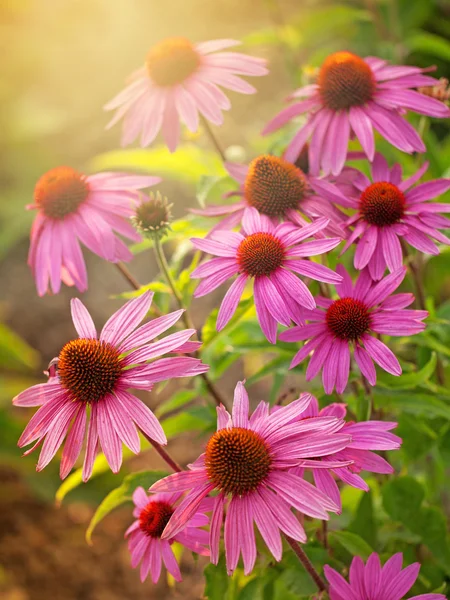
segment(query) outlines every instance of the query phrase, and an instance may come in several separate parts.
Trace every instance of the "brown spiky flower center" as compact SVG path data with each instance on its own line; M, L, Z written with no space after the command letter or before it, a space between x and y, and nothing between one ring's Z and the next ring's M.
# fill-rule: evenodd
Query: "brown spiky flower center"
M108 394L114 391L117 382L122 372L122 366L118 351L112 344L95 339L86 339L82 338L68 342L61 350L58 362L58 374L62 385L69 393L73 401L88 403L100 401Z
M306 187L305 177L301 170L294 165L279 157L268 155L262 155L253 160L250 164L244 186L246 201L261 213L271 216L284 216L288 210L298 208L299 204L305 195Z
M39 209L49 218L60 220L69 215L76 212L79 206L86 200L89 193L89 185L84 175L69 167L61 166L52 169L45 173L38 181L35 186L34 197L35 202Z
M349 52L337 52L327 57L320 70L318 79L319 93L325 106L334 111L345 110L355 106L361 106L368 102L372 99L376 89L376 83L372 71L365 61L358 56Z
M241 495L254 491L265 479L270 472L272 460L267 444L259 434L249 429L235 427L228 429L222 429L216 432L210 439L207 445L205 455L205 463L208 476L218 489L226 494Z
M157 85L165 87L171 86L182 83L199 68L201 59L200 55L189 40L183 37L174 37L163 40L151 48L147 55L146 62L147 71L150 77Z
M139 516L139 525L141 530L148 536L154 538L160 538L174 511L172 505L164 501L153 500L147 504L147 505L141 512Z
M156 194L150 193L149 198L140 203L136 209L135 214L132 218L138 231L145 234L157 234L164 235L170 227L169 227L172 216L171 211L172 204L168 203L167 199L158 192Z
M353 341L359 339L362 335L368 331L371 322L368 307L362 302L353 298L347 297L334 301L328 309L326 315L326 322L329 330L333 335L342 340Z
M240 271L252 277L268 276L282 265L285 255L285 250L281 241L276 237L269 233L260 232L247 236L240 244L237 251L237 261L240 267Z
M367 187L361 195L360 200L360 211L363 218L367 223L380 227L392 225L400 221L404 215L406 204L406 200L402 191L394 184L387 182L376 182Z

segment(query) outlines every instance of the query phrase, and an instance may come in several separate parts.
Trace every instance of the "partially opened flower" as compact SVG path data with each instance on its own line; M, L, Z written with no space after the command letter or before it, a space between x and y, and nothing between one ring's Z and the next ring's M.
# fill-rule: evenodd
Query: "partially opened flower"
M425 147L419 135L403 116L407 110L435 117L449 117L450 110L444 103L413 90L418 86L433 86L437 81L423 73L430 69L408 66L391 66L384 60L374 57L361 58L351 52L337 52L328 56L320 68L317 83L298 89L290 98L302 99L281 111L266 127L263 133L267 134L279 128L297 116L308 113L306 122L289 144L285 157L292 162L296 160L305 144L310 138L309 157L311 173L317 175L321 168L325 174L340 174L345 162L350 138L354 134L358 139L369 160L373 160L375 149L373 129L377 131L390 143L406 153L425 152Z
M293 342L310 340L297 352L291 364L292 369L312 353L306 372L306 379L311 381L322 369L322 379L325 392L330 395L335 387L338 393L342 393L347 385L349 375L351 350L361 372L371 385L376 384L376 374L374 362L390 374L399 376L402 370L398 360L392 351L376 335L401 336L409 336L419 333L425 329L423 321L428 315L427 311L404 309L414 301L413 293L392 294L402 282L407 270L402 268L387 276L377 283L373 282L367 270L362 271L354 286L349 275L340 264L337 269L343 277L343 282L335 286L339 297L337 300L321 297L315 298L319 308L304 313L305 320L310 323L303 326L297 326L280 334L280 340Z
M377 152L372 167L372 182L364 173L354 170L351 187L346 184L340 200L336 197L329 199L357 212L349 217L346 224L353 227L343 250L343 253L357 240L354 262L355 269L368 268L372 278L379 281L387 268L392 272L402 267L403 255L400 239L402 239L419 251L434 255L439 254L439 249L433 239L448 246L450 239L438 230L450 228L450 220L438 213L450 213L450 204L427 201L437 197L450 189L450 179L440 179L429 181L413 187L426 171L428 164L427 162L412 176L403 180L401 166L396 164L390 169L384 157Z
M345 196L341 198L340 191L330 183L311 176L295 165L280 157L265 154L257 157L248 165L229 163L225 165L229 173L240 185L239 191L227 195L239 195L242 199L233 204L210 206L204 209L190 209L193 213L212 217L226 216L214 229L230 229L241 223L244 214L250 206L267 216L276 224L280 221L287 220L299 225L307 224L305 217L310 220L320 217L328 218L330 222L325 230L326 234L343 236L342 228L338 225L345 220L345 215L328 200L330 194L335 202L345 202ZM321 196L324 188L327 192L327 200Z
M134 569L141 561L140 578L142 582L146 579L149 573L153 583L157 583L161 573L162 562L177 582L182 580L179 565L171 547L173 543L177 542L193 552L202 555L209 556L208 546L209 538L208 532L200 528L209 524L209 519L200 508L186 523L186 527L172 538L168 539L161 539L161 536L181 497L181 493L161 493L148 496L142 487L138 487L133 494L133 500L135 507L132 515L137 518L124 534L129 538L128 545L131 556L131 564Z
M335 570L328 565L324 566L324 572L330 586L329 590L330 600L402 600L416 581L420 570L420 563L414 563L402 570L403 556L401 552L390 557L382 568L378 554L372 553L365 564L359 556L355 556L351 563L348 582ZM447 600L443 594L428 593L409 597L410 600Z
M253 94L257 90L239 76L260 76L267 75L266 60L234 52L222 52L224 49L239 45L238 41L227 39L216 40L194 44L184 37L176 37L164 39L151 48L147 55L145 64L134 73L130 84L105 106L105 110L117 110L108 127L112 126L124 117L122 145L130 145L140 134L141 138L141 146L145 147L152 143L160 130L169 149L174 152L179 142L181 121L194 133L199 127L199 114L214 124L219 125L223 123L223 110L229 110L231 103L220 87L246 94Z
M65 479L81 452L87 422L89 422L83 472L84 482L90 477L94 461L100 445L113 472L118 472L122 462L122 442L136 454L141 450L137 429L160 444L166 444L166 437L160 424L149 408L140 400L129 392L128 388L150 390L156 382L203 373L209 369L200 360L189 357L157 358L167 353L184 351L194 330L179 331L153 343L147 343L168 329L178 321L184 311L180 310L157 318L136 329L149 310L154 293L147 292L137 298L129 301L109 319L98 336L92 318L80 300L74 298L71 303L72 317L79 338L69 341L61 351L49 382L36 385L19 394L13 401L15 405L24 407L41 406L29 422L18 442L20 447L36 442L27 454L43 443L37 466L39 472L51 461L66 437L59 474Z
M226 231L216 231L209 239L193 238L192 242L195 247L217 257L197 267L191 277L204 279L196 289L195 298L210 293L234 275L238 275L223 299L219 312L216 325L218 332L227 324L235 312L248 280L254 279L254 298L257 315L262 331L270 342L276 343L277 322L289 327L291 320L297 323L303 322L302 311L304 307L315 308L314 298L304 282L295 273L320 281L329 282L341 281L341 277L325 266L306 260L311 256L322 254L336 247L341 242L339 238L322 239L305 242L306 239L323 230L328 224L328 219L320 219L302 228L286 222L275 226L266 215L262 215L254 208L248 208L244 214L242 223L243 227L242 233Z
M34 203L26 208L38 210L31 232L31 242L28 261L36 281L38 294L42 296L50 289L54 294L59 293L62 281L67 285L75 285L80 292L87 290L87 273L80 242L93 252L109 262L131 261L132 255L118 234L136 242L141 239L129 222L139 198L139 190L156 184L162 181L159 177L107 172L87 176L69 167L62 166L52 169L44 174L36 184L34 192Z
M342 450L327 456L325 460L342 461L343 466L336 468L312 470L315 485L331 498L336 505L341 509L341 501L340 492L334 477L351 486L369 492L369 486L360 475L361 471L389 474L395 472L387 460L374 452L399 449L402 442L401 438L389 432L397 426L396 422L371 420L359 422L346 422L341 431L351 436L351 442ZM313 397L309 405L295 420L299 421L313 417L328 417L333 416L343 420L346 416L346 404L340 403L333 403L320 410L317 399ZM298 475L303 475L304 468L295 467L292 471Z
M327 511L336 511L337 507L328 497L309 483L288 470L297 465L324 468L333 464L315 459L341 450L351 441L351 437L338 433L344 422L334 417L313 418L292 424L296 416L306 409L311 400L309 394L270 414L269 403L261 402L249 418L249 399L242 381L236 385L232 416L222 406L217 409L218 417L217 431L208 441L205 451L186 472L180 472L160 480L149 489L155 492L188 492L173 513L162 535L162 539L170 539L181 531L196 512L204 498L215 490L210 529L211 562L218 563L220 535L223 521L227 569L230 574L236 569L241 553L243 558L245 575L252 571L256 558L254 523L275 559L281 560L282 546L280 531L300 542L307 541L304 529L291 511L291 507L312 518L329 519Z

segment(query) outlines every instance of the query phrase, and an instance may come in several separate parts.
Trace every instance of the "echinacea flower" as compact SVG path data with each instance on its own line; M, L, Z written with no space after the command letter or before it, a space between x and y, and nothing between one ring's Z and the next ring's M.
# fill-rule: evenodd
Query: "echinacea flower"
M309 158L312 175L317 175L321 168L325 175L331 174L337 175L341 172L347 156L348 144L352 134L356 136L369 160L373 160L375 149L373 129L377 130L389 143L407 153L425 152L425 146L417 132L402 116L408 110L425 115L444 118L450 116L450 110L445 104L411 89L421 86L434 86L437 80L424 74L428 69L409 66L391 66L384 60L374 57L362 58L350 52L342 51L329 55L320 68L317 83L298 89L290 98L302 99L281 111L264 129L263 134L271 133L299 115L309 113L306 122L291 140L285 155L287 160L294 162L310 137Z
M358 240L354 257L354 265L356 269L368 268L372 279L379 280L384 274L386 267L392 272L402 267L403 255L400 238L421 252L434 255L439 254L439 248L430 238L444 244L450 244L450 239L437 229L450 229L450 220L438 213L450 213L450 205L438 202L426 202L450 190L450 179L440 179L429 181L413 187L427 170L428 162L409 178L402 180L401 166L396 164L390 169L384 157L377 152L372 167L372 182L366 175L352 168L352 185L345 184L340 200L335 196L331 200L356 211L346 222L346 226L354 226L346 242L343 252Z
M142 582L147 578L149 571L153 583L157 583L161 573L162 562L177 582L182 580L179 565L171 547L173 543L177 542L197 554L208 556L209 552L208 546L209 536L208 531L199 528L208 525L209 519L200 508L186 523L186 527L171 539L161 539L161 536L181 497L181 493L162 493L148 496L142 487L138 487L133 494L133 500L135 508L132 515L137 518L124 534L129 538L128 545L131 556L131 564L134 569L141 561L140 578Z
M196 332L191 329L179 331L153 343L147 343L168 329L178 321L183 311L179 310L152 320L136 329L149 310L154 293L147 292L137 298L129 301L106 322L99 336L89 312L78 298L71 301L72 318L79 338L67 342L60 352L55 370L54 365L49 382L36 385L20 393L13 401L14 405L24 407L41 406L31 419L18 442L19 448L37 442L26 454L43 444L37 466L38 471L42 470L52 459L66 437L60 468L61 479L66 477L80 454L88 420L86 451L83 467L83 482L90 477L94 461L100 445L113 472L118 472L122 462L122 442L135 453L140 452L140 442L136 426L145 435L162 445L168 443L162 427L150 409L140 400L129 392L128 387L150 391L154 383L178 377L193 376L207 371L209 367L192 357L169 357L147 362L168 353L190 351L188 339Z
M323 230L330 222L326 219L320 219L303 227L286 222L275 226L266 215L262 215L254 208L248 208L243 216L241 233L226 231L216 231L207 239L195 238L191 240L195 247L217 257L197 267L192 274L192 278L203 278L194 295L200 297L213 291L231 277L239 275L227 292L220 306L216 327L218 331L224 328L235 312L248 279L254 279L254 300L259 323L264 334L270 342L276 343L277 322L289 327L291 320L297 323L302 322L302 307L315 308L315 300L306 285L295 273L320 281L329 282L341 281L341 277L325 266L306 260L311 256L322 254L336 247L340 242L340 238L332 238L303 242L309 237Z
M215 125L221 125L223 121L222 111L230 109L231 103L220 87L246 94L254 94L256 89L239 76L260 76L267 75L266 60L234 52L222 52L224 49L239 45L238 41L227 39L215 40L194 44L184 37L166 38L153 46L147 54L145 66L141 67L133 74L131 83L105 106L105 110L117 110L108 127L112 126L124 117L122 145L130 145L141 133L141 146L145 147L152 143L160 130L170 151L174 152L179 142L181 120L191 132L197 131L199 124L199 114Z
M272 219L275 225L280 220L288 220L299 225L308 224L304 217L312 220L321 216L331 220L324 233L342 236L342 228L338 225L345 219L345 215L329 202L328 198L330 194L335 202L346 199L340 197L340 191L327 181L322 181L309 175L296 165L289 162L283 158L267 154L256 157L249 165L226 162L225 166L230 174L240 185L240 190L226 195L229 196L236 195L243 198L234 204L209 206L204 209L191 209L192 213L210 217L224 216L225 218L213 229L231 229L241 223L243 217L248 208L252 207ZM321 194L325 186L327 193L327 200Z
M360 422L346 422L340 432L351 435L352 441L342 450L327 456L326 460L342 461L344 465L338 468L322 469L313 469L312 471L316 487L324 492L341 510L341 499L339 489L333 475L348 485L368 492L370 488L360 475L361 471L365 471L386 474L392 474L394 470L387 460L373 451L398 450L402 442L401 438L389 432L396 427L398 423L376 420L369 420ZM341 419L345 419L347 411L345 403L333 403L320 410L317 399L313 396L310 404L295 420L296 422L313 417L328 417L333 416ZM292 471L302 477L304 468L295 467Z
M337 300L321 297L316 297L317 309L304 312L305 321L309 321L308 325L294 327L280 334L280 339L287 342L308 341L297 353L291 363L292 369L313 352L306 373L306 380L312 380L322 368L322 379L325 392L330 395L335 387L338 393L342 393L347 385L350 368L350 348L361 372L372 386L376 384L376 371L373 361L390 374L398 376L402 373L400 364L394 353L375 335L408 336L419 333L425 329L423 321L428 315L427 311L419 310L405 310L414 300L413 294L405 293L392 295L404 279L407 268L402 268L387 276L377 283L373 282L367 270L362 271L354 286L349 275L343 266L339 265L336 270L344 277L342 283L335 285L338 296Z
M296 465L323 468L340 463L314 460L342 449L351 441L351 437L338 433L344 422L334 417L318 417L292 423L296 416L306 409L312 398L308 394L270 414L269 403L261 402L249 418L249 400L243 382L237 382L231 416L222 405L217 408L218 419L217 430L208 441L205 451L186 471L173 474L157 482L150 488L151 492L188 492L173 513L162 535L162 539L170 539L179 532L196 512L204 498L214 491L219 492L213 498L210 532L211 563L217 564L219 557L219 543L223 519L226 562L229 575L235 570L242 552L245 575L252 571L256 558L254 523L275 559L281 561L282 549L280 530L295 540L306 541L304 529L291 511L291 507L310 517L328 520L327 510L336 512L337 508L328 497L305 480L288 471Z
M420 570L420 563L414 563L402 570L403 557L402 553L397 553L387 560L382 568L378 554L372 553L365 564L359 556L354 557L351 564L349 574L349 582L335 570L328 565L324 567L325 576L329 583L330 600L402 600L416 581ZM443 594L428 593L410 597L410 600L447 600Z
M132 254L117 234L134 241L141 240L129 221L139 198L139 190L159 183L162 178L133 174L106 172L88 176L70 167L62 166L54 168L42 175L36 184L34 192L34 203L26 207L30 209L37 209L38 213L31 229L31 241L28 259L28 263L32 270L36 283L38 294L42 297L50 288L54 294L60 292L61 281L70 286L75 285L81 293L87 290L87 278L86 267L80 246L80 242L93 252L108 261L113 262L132 260Z

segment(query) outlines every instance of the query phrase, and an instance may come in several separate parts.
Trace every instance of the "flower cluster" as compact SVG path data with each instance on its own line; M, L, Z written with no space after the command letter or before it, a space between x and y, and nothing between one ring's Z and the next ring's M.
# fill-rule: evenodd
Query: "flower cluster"
M71 301L72 318L78 337L66 343L48 370L49 380L25 390L13 400L18 407L39 407L19 439L19 447L33 445L27 454L42 444L37 471L47 466L64 443L59 474L65 479L77 462L86 438L82 480L88 481L100 449L114 474L122 465L122 443L137 455L143 434L177 472L154 483L147 494L141 486L133 494L135 520L127 532L132 568L141 563L140 578L158 582L163 564L177 582L182 576L172 545L176 542L218 564L223 528L227 572L232 575L242 557L245 575L251 574L257 560L255 526L276 561L282 560L282 535L294 547L307 539L303 518L325 520L342 510L340 487L343 483L368 492L362 471L389 475L395 471L386 458L375 453L400 449L402 439L391 432L398 424L373 414L365 421L347 420L347 405L339 400L320 408L318 400L307 392L283 407L261 401L252 412L244 381L236 384L232 411L226 410L198 354L202 343L189 339L196 334L158 244L169 228L171 204L158 192L147 197L140 191L161 182L158 176L107 172L88 176L70 167L56 167L44 174L35 185L33 208L38 211L31 233L29 260L39 295L60 292L61 282L87 290L87 273L79 242L108 262L130 261L132 254L121 238L139 242L140 234L152 238L161 267L181 308L140 324L151 310L153 292L141 290L106 322L99 335L88 311L78 298ZM361 376L366 393L377 381L375 364L396 377L402 374L400 361L383 336L412 336L425 330L426 308L407 309L416 300L410 292L397 293L411 260L408 245L417 253L436 254L450 239L439 230L449 228L450 205L436 200L450 188L450 178L418 183L427 170L427 162L406 179L399 164L390 165L375 149L374 130L403 153L425 152L425 144L404 116L409 111L436 117L448 117L449 108L433 94L417 91L437 87L424 68L390 65L384 60L341 51L326 57L315 82L291 94L296 101L271 120L263 132L269 134L302 114L305 121L281 156L259 154L248 164L225 163L226 170L240 187L225 195L237 202L191 210L198 215L223 218L204 236L190 239L194 248L213 257L195 266L190 277L201 280L193 296L202 298L232 279L219 307L216 330L222 331L234 316L244 293L252 297L260 329L268 342L304 343L292 351L292 369L310 356L305 379L311 381L321 372L324 394L342 393ZM180 122L194 133L201 123L220 125L231 104L221 88L252 95L257 90L241 77L266 75L266 60L227 50L239 43L228 39L196 43L181 37L167 39L154 46L126 88L104 107L116 111L109 127L124 118L122 144L130 144L139 136L142 147L151 144L160 132L172 153L180 142ZM204 452L183 471L161 447L168 443L162 426L149 407L129 389L150 391L157 382L200 375L217 402L217 429L204 444ZM365 564L358 557L351 562L349 583L331 567L324 566L331 600L400 600L416 580L419 564L402 569L402 555L393 555L382 568L375 553ZM330 269L326 254L341 245L341 255L351 253L357 275L353 280L341 262ZM355 158L370 161L371 178L345 162ZM363 153L348 154L350 139L359 141ZM425 594L416 598L441 600L442 594ZM182 315L188 328L178 327ZM161 338L171 327L179 328Z

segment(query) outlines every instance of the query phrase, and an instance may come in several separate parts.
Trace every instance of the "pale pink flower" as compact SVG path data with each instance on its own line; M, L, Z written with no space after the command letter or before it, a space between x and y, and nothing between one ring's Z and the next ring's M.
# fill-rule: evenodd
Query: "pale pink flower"
M225 49L241 43L231 39L216 40L194 44L182 37L164 39L151 48L147 56L145 64L134 73L130 84L105 106L105 110L117 110L108 127L112 126L124 117L122 145L129 145L141 134L141 146L145 147L152 143L160 130L170 151L175 151L180 139L180 122L184 123L191 132L197 131L199 124L199 114L215 125L221 125L223 121L222 111L230 109L231 103L220 87L245 94L253 94L257 90L239 76L260 76L267 75L266 60L234 52L221 52Z
M330 395L335 387L338 393L342 393L347 385L350 369L350 351L352 348L355 361L361 372L371 385L376 384L376 373L374 362L390 374L398 376L402 373L400 363L392 351L379 339L376 335L401 336L409 336L419 333L426 328L422 321L429 315L425 310L404 310L415 300L412 293L391 294L401 285L406 273L406 268L402 268L387 276L377 283L372 280L367 269L361 272L354 286L349 275L342 265L338 265L337 270L343 277L342 283L335 285L339 298L335 300L316 296L317 309L304 312L305 321L309 321L308 325L294 327L280 334L280 340L290 342L310 340L297 352L291 364L292 369L312 353L306 372L306 380L311 380L322 370L322 379L325 392Z
M358 555L353 558L350 568L348 582L334 569L327 565L323 569L330 586L329 590L330 600L402 600L416 581L420 570L420 563L414 563L402 570L403 554L399 553L393 555L382 568L378 554L374 553L367 559L366 565ZM443 594L429 593L408 597L412 600L447 600Z
M217 257L200 265L192 272L191 277L203 279L197 288L194 297L200 297L211 292L232 277L237 276L224 297L218 314L216 327L218 331L224 328L235 312L247 282L254 280L254 299L257 315L262 331L270 342L276 343L277 322L289 327L291 321L298 323L303 322L302 307L315 308L314 298L306 285L296 274L324 282L336 282L341 280L340 276L330 269L320 264L307 260L312 256L321 254L334 248L341 242L340 238L332 238L309 241L303 241L327 227L329 220L322 218L303 227L287 222L276 225L265 215L260 214L255 208L249 207L245 212L242 223L242 233L226 231L216 231L207 239L195 238L191 240L195 247Z
M52 169L44 174L36 184L34 192L34 203L26 207L30 209L37 209L38 213L31 229L31 240L28 261L36 281L38 294L42 296L50 289L55 294L59 292L62 282L70 286L75 285L79 291L84 292L87 288L87 276L86 267L80 246L80 242L93 252L108 261L113 262L132 260L132 254L117 234L134 241L141 240L129 221L138 202L140 190L159 183L162 178L133 174L105 172L87 176L69 167L62 166Z
M218 419L217 430L208 441L205 451L186 472L180 472L158 481L149 490L156 492L188 492L171 517L162 535L162 539L170 539L183 529L188 521L197 511L204 498L214 491L219 493L213 497L213 504L210 531L211 562L217 564L219 557L219 543L223 520L226 561L229 575L235 570L242 553L245 575L253 570L257 554L254 529L254 523L275 559L281 561L282 545L280 531L296 540L306 542L305 531L291 511L291 507L310 517L328 520L327 511L336 511L337 507L327 496L303 479L288 471L295 466L322 468L339 465L339 462L317 459L345 448L351 440L350 436L339 434L345 422L334 417L316 417L295 423L291 422L308 407L312 397L308 394L271 414L268 402L261 402L249 418L249 399L242 381L236 386L231 416L223 406L217 408Z
M313 474L315 485L334 501L333 502L341 509L341 501L340 492L334 477L351 486L369 492L369 486L360 475L361 471L365 471L386 474L392 474L394 470L387 460L373 451L398 450L403 440L399 437L389 432L399 425L395 422L369 420L360 422L346 422L340 432L351 435L352 440L344 449L326 457L326 460L342 461L344 465L338 468L322 469L313 469ZM320 410L317 399L313 396L310 404L295 420L295 422L313 417L328 417L333 416L341 419L345 419L347 411L345 403L333 403ZM296 467L292 471L298 475L303 476L304 468Z
M355 169L347 169L343 174L340 198L328 196L330 200L356 212L350 215L345 224L354 227L349 234L343 253L357 240L353 266L357 269L368 267L372 279L379 280L383 275L387 267L391 273L401 267L403 260L402 239L413 247L422 252L433 255L439 254L439 248L432 239L446 245L450 244L450 239L438 230L450 228L450 220L438 213L450 213L450 203L427 202L450 190L450 179L436 179L414 186L426 171L429 163L426 163L408 179L402 179L402 166L397 163L390 169L384 157L377 152L372 167L372 181L363 173Z
M209 551L208 547L209 535L207 531L199 528L208 525L209 521L201 507L186 524L186 527L171 539L161 539L161 536L181 497L181 493L161 493L148 496L142 487L138 487L133 494L133 501L135 505L133 516L137 518L124 534L129 538L128 545L131 556L131 564L134 569L141 561L140 578L142 582L146 579L149 572L153 583L157 583L161 573L162 562L177 582L182 580L179 565L171 547L175 541L193 552L200 555L209 556Z
M228 197L239 196L240 200L233 204L208 206L204 209L191 209L192 213L210 217L226 217L211 230L231 229L242 222L243 217L250 207L257 209L260 213L268 216L275 225L280 221L287 220L302 226L308 224L308 220L324 217L330 220L322 235L344 236L340 224L345 221L346 215L339 210L329 201L330 197L336 203L345 201L345 196L341 197L341 191L328 181L311 176L308 172L280 157L265 154L257 157L248 165L226 162L225 166L230 174L240 185L239 190L227 194Z
M78 298L71 301L72 320L79 337L69 342L62 348L56 365L52 365L51 377L47 383L35 385L19 394L13 401L15 405L24 407L41 406L29 422L18 442L20 447L36 442L26 455L44 442L37 465L37 471L42 470L53 458L66 437L60 468L61 478L66 478L81 452L87 422L89 422L83 472L84 482L90 477L94 461L100 445L113 472L118 472L122 462L122 442L136 454L141 450L137 429L160 444L167 444L166 437L159 422L150 409L140 400L129 392L128 388L151 390L155 383L178 377L193 376L207 371L209 367L197 359L189 357L157 358L168 353L190 352L192 342L187 341L196 331L192 329L179 331L153 343L148 342L168 329L178 321L184 311L180 310L157 318L136 329L149 310L154 293L147 292L137 298L129 301L106 322L99 336L89 313Z
M412 88L436 85L436 79L422 74L431 69L408 66L392 66L382 59L375 57L362 58L349 52L337 52L327 57L321 67L317 82L295 91L290 98L302 99L283 110L267 125L262 133L267 134L276 130L297 116L308 113L307 121L290 142L285 155L288 160L294 162L310 137L309 160L311 173L316 176L322 168L324 173L338 175L343 168L347 155L349 141L353 134L357 137L365 153L371 162L375 154L374 129L396 148L408 153L425 152L425 146L419 135L403 116L407 110L430 116L444 118L450 116L450 110L444 103L420 93Z

